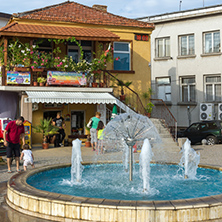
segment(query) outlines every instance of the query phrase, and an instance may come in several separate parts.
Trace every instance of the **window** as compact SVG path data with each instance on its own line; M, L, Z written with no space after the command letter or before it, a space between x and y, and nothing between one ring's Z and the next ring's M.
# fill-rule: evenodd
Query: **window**
M52 42L48 41L48 39L36 39L38 40L34 40L33 45L38 45L38 51L41 52L52 53Z
M92 58L92 42L90 41L80 41L81 47L82 45L83 55L83 60L84 58L87 62L91 62ZM72 56L73 61L76 63L78 62L81 56L79 47L77 46L75 42L68 42L68 56Z
M114 60L114 70L124 70L129 71L131 69L130 64L131 59L130 56L130 43L126 42L114 42L114 58L119 58L118 60Z
M181 90L181 101L184 102L194 102L195 100L195 77L182 77L180 78Z
M221 101L221 76L205 76L204 82L205 86L205 100L209 102L216 101Z
M164 38L156 39L156 57L169 57L170 55L170 38L168 37L166 38Z
M158 78L156 79L157 85L157 93L158 99L162 99L164 101L171 101L171 84L170 79L169 77L166 77L162 78Z
M181 56L194 55L195 51L194 50L194 35L186 35L184 36L180 36L179 39L179 55Z
M220 52L220 32L218 31L214 32L212 32L204 33L204 52L205 54L210 53L215 53Z

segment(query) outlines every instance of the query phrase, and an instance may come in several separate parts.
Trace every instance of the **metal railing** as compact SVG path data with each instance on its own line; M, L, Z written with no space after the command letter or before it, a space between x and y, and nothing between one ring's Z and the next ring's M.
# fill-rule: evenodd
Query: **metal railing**
M166 127L175 141L177 141L177 122L175 118L162 99L150 99L151 101L154 105L152 112L151 117L154 118L160 119L161 123Z
M130 108L137 113L145 115L146 113L145 109L139 96L136 92L129 87L124 84L124 83L109 72L110 71L105 70L103 75L102 79L105 85L105 87L112 87L113 89L113 95L124 103Z

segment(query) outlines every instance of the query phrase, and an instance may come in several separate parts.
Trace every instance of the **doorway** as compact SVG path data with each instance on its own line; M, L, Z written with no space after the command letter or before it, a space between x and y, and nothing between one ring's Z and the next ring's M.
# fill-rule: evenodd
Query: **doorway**
M72 135L83 135L84 133L84 111L71 111L71 129Z

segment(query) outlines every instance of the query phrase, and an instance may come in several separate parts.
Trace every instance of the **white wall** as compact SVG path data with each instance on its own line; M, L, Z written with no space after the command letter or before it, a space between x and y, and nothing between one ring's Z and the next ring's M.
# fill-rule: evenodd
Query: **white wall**
M222 70L222 56L220 55L208 56L204 57L200 55L203 54L203 32L220 30L220 39L222 39L222 12L221 15L214 15L201 17L168 22L160 24L155 22L155 29L152 33L151 38L151 54L152 86L154 90L156 77L160 77L171 76L171 90L172 104L168 106L178 122L178 127L184 127L189 125L187 110L187 106L190 106L191 114L191 122L200 121L199 115L200 111L199 103L205 102L204 95L204 85L203 78L205 74L221 74ZM179 104L180 100L180 95L179 76L188 76L190 75L195 76L196 80L196 106L185 102L183 105ZM177 57L179 54L178 50L179 42L179 36L186 34L194 34L195 42L195 53L196 57L192 58L186 58L178 59ZM155 61L155 39L162 37L170 37L170 47L172 59L159 61ZM217 102L215 109L217 112Z

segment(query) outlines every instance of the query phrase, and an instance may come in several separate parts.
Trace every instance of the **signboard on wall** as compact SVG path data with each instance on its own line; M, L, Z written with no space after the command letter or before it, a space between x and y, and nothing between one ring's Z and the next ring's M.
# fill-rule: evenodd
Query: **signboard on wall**
M97 104L97 112L100 112L101 114L101 118L100 119L104 122L102 123L106 124L106 104Z
M140 41L149 41L149 35L147 34L137 34L139 33L135 34L135 40Z
M7 84L15 84L26 85L30 85L30 79L31 77L30 72L23 72L11 71L7 71Z
M72 72L68 72L52 71L48 71L47 74L47 83L50 85L76 85L74 86L86 85L87 83L86 74L84 73Z

